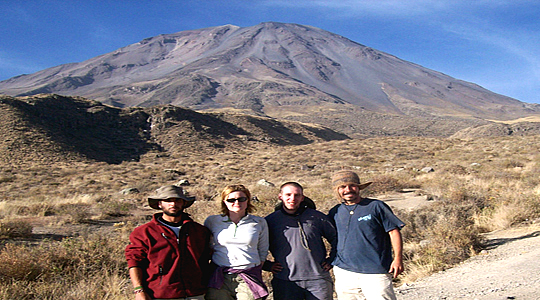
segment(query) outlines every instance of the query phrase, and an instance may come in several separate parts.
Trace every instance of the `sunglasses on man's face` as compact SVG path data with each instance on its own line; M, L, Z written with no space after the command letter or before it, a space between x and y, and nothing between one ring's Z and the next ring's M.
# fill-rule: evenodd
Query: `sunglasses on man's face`
M247 197L241 197L237 198L231 198L224 200L230 203L233 203L237 201L239 202L243 202L247 201Z

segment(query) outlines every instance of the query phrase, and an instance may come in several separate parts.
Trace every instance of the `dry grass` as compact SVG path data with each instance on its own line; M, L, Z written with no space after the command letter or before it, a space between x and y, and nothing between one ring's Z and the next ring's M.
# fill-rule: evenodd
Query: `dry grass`
M17 220L12 220L10 221L0 221L0 239L8 239L24 237L28 237L32 235L32 226L28 223L23 221Z
M499 120L488 120L490 121L500 123L509 124L513 124L523 122L540 122L540 116L528 116L530 117L519 118L519 119L503 121Z
M125 236L113 232L106 236L100 235L91 235L65 239L59 242L51 242L45 241L33 246L7 242L0 253L0 299L126 299L130 298L127 288L127 279L125 275L126 264L123 257L123 249L125 245Z
M256 215L264 216L272 211L280 184L286 181L297 181L304 185L306 195L313 199L321 211L326 212L338 202L329 187L332 172L341 168L357 170L362 180L376 182L365 192L373 196L404 189L417 189L437 200L432 205L413 211L396 211L407 224L403 232L405 238L406 272L403 281L409 281L446 268L474 254L481 246L481 233L532 222L540 217L540 155L538 151L539 136L480 139L467 141L431 138L378 138L318 143L306 146L265 146L225 149L221 152L207 152L203 149L196 149L191 153L160 155L149 153L137 162L126 162L116 165L91 163L38 165L30 162L25 165L0 165L0 299L130 299L128 278L124 263L123 250L127 242L127 236L134 226L145 222L153 211L146 206L146 196L161 185L174 184L185 178L191 183L185 189L199 199L188 211L196 221L202 222L209 215L218 213L215 195L228 183L246 184L258 198ZM136 188L141 193L123 194L119 192L127 188ZM261 178L273 183L274 187L256 185ZM421 171L425 167L431 167L436 171L428 173Z

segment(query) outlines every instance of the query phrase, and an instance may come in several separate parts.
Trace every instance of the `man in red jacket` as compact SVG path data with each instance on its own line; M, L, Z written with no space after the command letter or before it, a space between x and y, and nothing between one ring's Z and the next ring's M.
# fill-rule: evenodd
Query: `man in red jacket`
M125 254L128 264L130 277L134 287L135 299L170 299L203 300L209 275L209 263L211 256L211 251L209 246L210 232L207 228L195 222L183 210L193 204L195 198L186 196L181 187L171 185L159 188L154 196L147 198L151 208L163 210L161 213L156 213L151 221L134 229L130 236L130 244L126 247Z

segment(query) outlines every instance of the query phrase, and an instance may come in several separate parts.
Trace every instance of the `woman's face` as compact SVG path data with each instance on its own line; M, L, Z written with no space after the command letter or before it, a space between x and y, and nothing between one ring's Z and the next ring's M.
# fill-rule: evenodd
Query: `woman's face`
M248 200L246 196L243 192L239 191L235 191L235 192L230 193L224 201L225 204L227 208L230 212L232 212L240 214L245 214L248 204L249 198Z

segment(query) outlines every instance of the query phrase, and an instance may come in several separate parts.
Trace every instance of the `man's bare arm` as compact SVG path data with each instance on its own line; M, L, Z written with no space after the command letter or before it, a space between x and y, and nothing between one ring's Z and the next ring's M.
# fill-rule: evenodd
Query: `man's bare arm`
M391 242L394 254L394 258L390 267L389 273L393 273L393 277L395 278L402 273L404 269L402 255L403 246L402 237L399 229L394 229L388 232Z
M142 281L143 283L143 272L141 268L137 267L133 267L129 269L129 272L130 278L134 288L141 287L143 286ZM138 300L151 300L151 299L146 292L138 292L140 293L135 293L135 299Z

